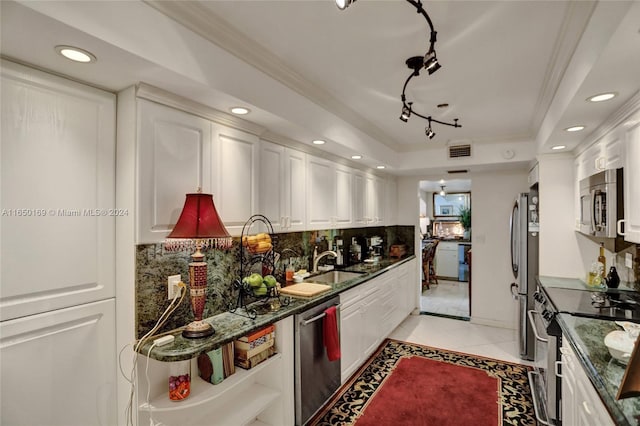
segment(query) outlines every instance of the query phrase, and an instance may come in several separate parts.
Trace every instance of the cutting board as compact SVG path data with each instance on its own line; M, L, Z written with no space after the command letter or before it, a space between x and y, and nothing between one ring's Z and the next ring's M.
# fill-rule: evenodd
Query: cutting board
M302 283L294 284L290 286L284 287L280 289L280 293L292 296L303 297L311 297L330 290L333 288L329 285L314 283L304 282Z

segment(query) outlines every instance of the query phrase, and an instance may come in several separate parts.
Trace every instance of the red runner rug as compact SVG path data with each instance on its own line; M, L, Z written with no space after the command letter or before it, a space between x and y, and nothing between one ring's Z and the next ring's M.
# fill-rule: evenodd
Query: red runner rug
M368 361L334 396L316 415L308 424L326 426L330 425L383 426L387 425L436 426L467 426L536 425L527 377L527 366L387 339Z

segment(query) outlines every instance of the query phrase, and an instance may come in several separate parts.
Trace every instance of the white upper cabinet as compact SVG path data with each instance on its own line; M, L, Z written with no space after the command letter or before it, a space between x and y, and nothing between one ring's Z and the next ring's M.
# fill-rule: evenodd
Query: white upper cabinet
M214 123L212 123L213 187L214 204L230 235L239 236L246 221L254 214L258 212L258 170L259 141L258 137L252 134Z
M285 201L286 227L287 231L301 231L306 229L306 210L307 206L306 202L307 168L307 154L288 148L285 151Z
M354 174L353 208L354 216L354 226L367 226L366 184L366 178L364 173L357 171Z
M385 225L392 226L397 224L397 182L394 178L390 177L385 180L386 186L386 199L385 203L386 215L385 217L386 221Z
M627 121L628 125L624 126L625 165L624 172L624 237L626 241L640 243L640 136L640 111L636 111Z
M138 181L137 211L138 217L137 244L162 242L175 225L183 208L186 194L196 192L200 187L205 194L211 191L210 149L211 145L211 122L202 118L146 100L138 99L138 155L137 159Z
M307 229L328 229L334 227L335 217L335 209L336 201L335 182L336 178L334 164L327 160L318 157L308 156L307 163L308 180L307 185Z
M354 217L353 213L354 209L353 202L354 180L354 176L350 168L336 164L335 171L335 182L336 204L334 226L341 228L351 227L354 222Z
M271 222L275 232L288 231L300 231L305 229L306 220L305 213L306 209L305 202L306 186L306 154L283 146L264 141L260 141L260 177L259 188L260 207L259 212L268 218Z
M0 320L5 320L113 297L115 293L115 229L116 217L135 213L130 211L118 211L115 202L115 95L6 61L1 62L1 97L0 174L2 183L1 204L2 214L1 221L0 278L2 290L0 300Z

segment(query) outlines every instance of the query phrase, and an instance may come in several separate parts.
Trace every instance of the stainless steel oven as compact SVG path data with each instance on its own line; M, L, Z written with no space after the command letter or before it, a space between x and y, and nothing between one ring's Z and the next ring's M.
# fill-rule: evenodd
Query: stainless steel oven
M542 292L538 290L534 295L534 309L528 311L528 318L535 336L534 359L534 370L529 372L529 380L532 392L535 413L538 423L542 425L553 425L560 424L560 411L561 383L555 373L555 366L560 357L559 349L561 345L561 333L555 318L555 313Z
M611 169L600 172L580 181L580 233L596 237L615 238L617 234L616 227L618 220L623 218L623 168L618 169Z

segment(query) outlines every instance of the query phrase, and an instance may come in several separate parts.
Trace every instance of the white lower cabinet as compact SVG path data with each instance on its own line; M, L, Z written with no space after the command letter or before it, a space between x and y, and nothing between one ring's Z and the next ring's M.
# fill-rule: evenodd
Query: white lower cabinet
M235 373L216 386L199 378L196 359L191 359L191 393L185 400L177 402L168 399L168 381L170 364L139 356L137 372L138 425L154 424L175 425L201 425L210 424L235 426L252 425L294 425L294 378L293 317L290 316L276 323L276 342L277 354L250 370L246 370L236 367ZM148 361L148 380L145 376Z
M411 277L416 275L410 272L417 266L414 259L390 270L373 279L345 292L340 295L341 310L340 315L341 367L341 377L343 383L362 365L378 346L410 313L414 307L414 294L418 284Z
M561 349L562 375L562 424L570 426L613 426L614 423L600 398L580 364L578 359L575 353L568 343L566 336L563 335L563 344Z
M437 248L435 257L436 273L438 277L458 278L458 243L450 242L440 242Z

